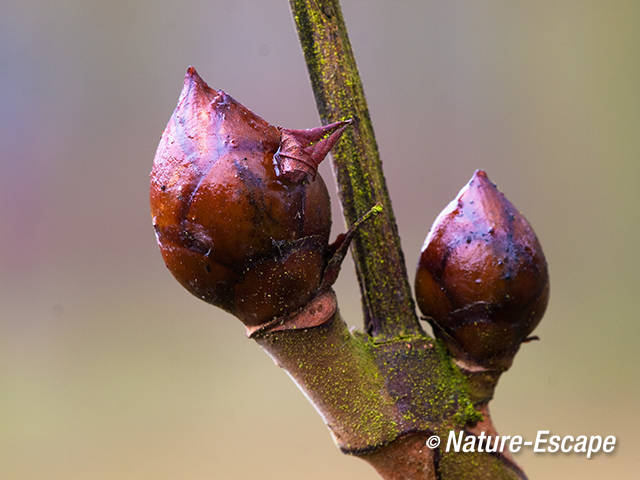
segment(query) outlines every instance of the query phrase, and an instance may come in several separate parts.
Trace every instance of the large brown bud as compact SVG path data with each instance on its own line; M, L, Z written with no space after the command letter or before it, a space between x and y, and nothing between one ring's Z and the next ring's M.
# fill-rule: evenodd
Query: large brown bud
M323 179L315 175L317 166L335 142L348 121L309 130L287 130L271 125L224 93L210 88L191 66L187 71L178 104L163 134L157 150L151 175L150 203L153 222L158 242L166 265L180 283L193 294L236 315L248 326L260 325L274 318L292 313L303 306L317 293L327 261L327 249L331 223L329 197Z
M478 170L454 200L438 216L425 240L417 270L415 286L418 305L433 326L435 334L443 340L455 356L483 366L507 368L520 345L538 324L544 313L548 301L549 281L546 261L539 242L533 230L525 218L489 179L484 171Z

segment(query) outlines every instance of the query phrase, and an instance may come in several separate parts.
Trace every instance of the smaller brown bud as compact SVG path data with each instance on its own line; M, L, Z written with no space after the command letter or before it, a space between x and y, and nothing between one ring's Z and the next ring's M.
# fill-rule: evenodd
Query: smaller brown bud
M546 261L539 242L533 230L525 218L489 179L484 171L478 170L454 200L438 216L425 240L417 270L415 286L418 305L433 326L435 334L445 342L453 355L486 367L508 368L520 345L539 323L547 306L549 290L549 281Z

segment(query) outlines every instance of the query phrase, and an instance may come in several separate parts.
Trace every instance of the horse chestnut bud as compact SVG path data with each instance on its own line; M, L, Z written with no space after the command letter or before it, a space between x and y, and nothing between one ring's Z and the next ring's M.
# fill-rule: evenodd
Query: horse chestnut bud
M453 355L486 367L508 368L520 345L538 324L546 308L549 292L549 279L546 261L538 239L526 219L496 187L489 179L484 171L478 170L454 200L438 216L426 238L417 269L415 286L418 305L434 328L434 333L446 343Z
M329 196L324 182L316 173L317 166L337 140L349 121L308 130L288 130L271 125L223 92L211 89L191 66L187 71L178 104L160 140L151 174L150 202L153 224L164 261L177 280L193 294L236 315L248 326L256 326L299 310L318 292L326 265L331 222Z

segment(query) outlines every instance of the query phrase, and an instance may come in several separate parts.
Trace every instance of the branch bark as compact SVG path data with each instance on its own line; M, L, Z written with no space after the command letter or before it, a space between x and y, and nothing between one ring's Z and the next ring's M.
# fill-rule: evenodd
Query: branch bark
M449 430L464 430L466 434L496 434L487 406L499 376L458 368L443 347L424 333L417 320L396 224L362 85L338 0L289 0L321 119L325 124L352 118L354 123L334 149L333 160L344 215L348 224L353 224L376 204L382 205L383 213L359 228L352 247L362 297L366 331L372 336L350 333L337 312L323 325L310 329L287 328L261 335L257 340L281 367L285 368L311 400L325 420L342 450L367 460L386 480L522 479L526 476L511 459L501 455L448 453L441 448L432 451L425 447L426 437L436 434L443 439ZM485 415L479 423L475 405Z
M410 337L401 337L381 342L363 333L349 331L337 309L333 292L329 291L320 295L298 314L251 333L252 338L270 355L277 365L286 370L323 418L340 449L345 453L360 457L372 465L385 480L458 480L462 478L480 480L521 480L525 478L520 469L506 456L477 453L471 454L448 452L443 448L450 430L463 431L465 435L496 435L486 406L482 406L482 421L471 400L468 381L461 370L456 367L442 344L423 334ZM424 443L431 434L441 437L440 448L429 450Z
M410 335L422 333L417 319L394 215L383 172L376 141L362 85L338 0L291 0L291 6L321 119L325 123L352 118L355 123L345 133L333 152L333 164L344 214L348 225L353 224L378 202L383 208L382 213L359 229L351 246L362 296L365 328L372 336L392 337L398 335Z

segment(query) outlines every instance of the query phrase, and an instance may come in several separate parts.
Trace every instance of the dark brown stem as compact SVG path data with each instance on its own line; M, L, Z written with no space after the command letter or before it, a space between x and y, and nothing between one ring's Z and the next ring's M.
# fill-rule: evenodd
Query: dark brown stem
M399 480L414 479L437 480L436 463L436 452L426 447L426 440L429 435L425 433L415 433L401 437L386 448L380 449L362 457L366 461L386 480Z
M417 334L421 332L416 315L397 228L362 85L338 0L291 0L290 2L321 119L326 123L353 118L353 126L347 129L333 151L333 163L338 183L340 196L347 224L352 225L375 204L383 205L383 212L359 230L351 246L362 296L366 330L374 336L388 337Z

